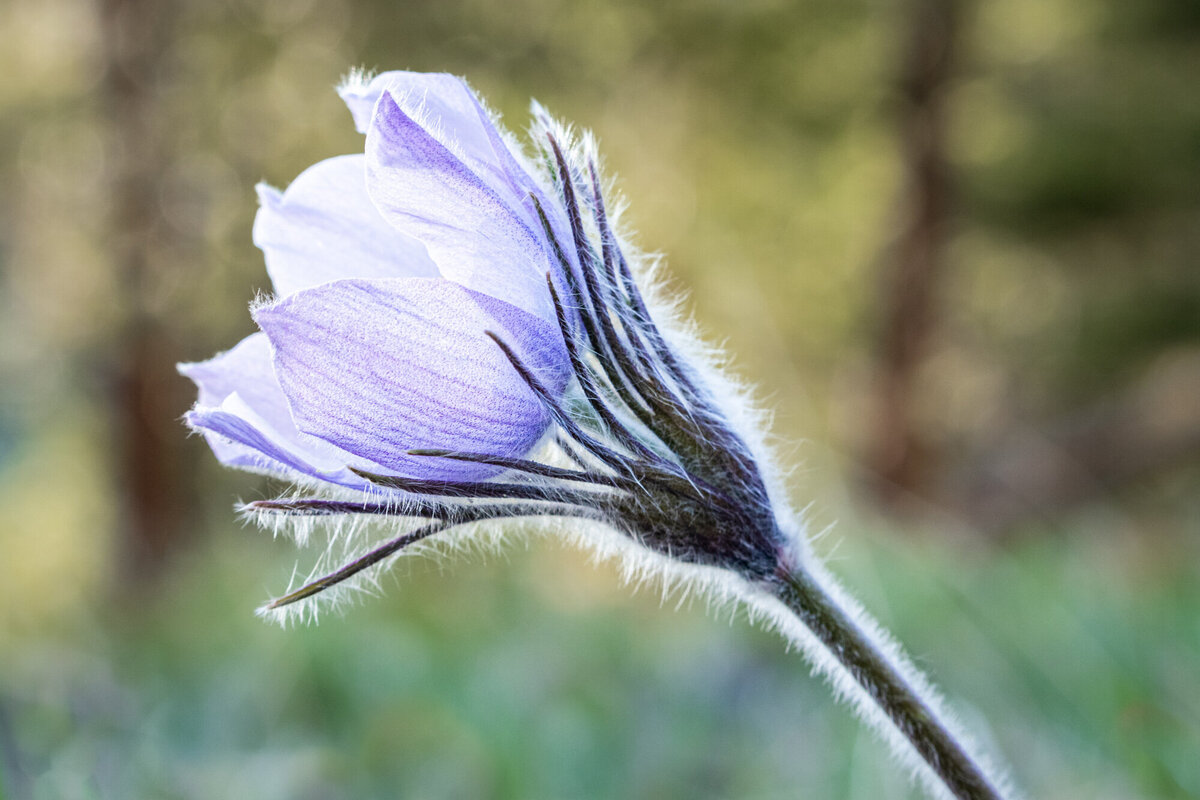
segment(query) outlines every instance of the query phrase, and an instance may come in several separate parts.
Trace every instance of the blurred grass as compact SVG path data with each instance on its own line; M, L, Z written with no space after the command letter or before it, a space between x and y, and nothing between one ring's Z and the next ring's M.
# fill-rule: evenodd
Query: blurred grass
M134 597L140 613L87 601L66 607L28 596L28 624L4 634L0 676L0 714L9 792L33 798L275 798L466 797L523 798L793 797L912 798L883 751L777 639L725 614L707 615L702 604L663 602L652 587L630 592L607 565L595 569L582 554L541 538L495 559L401 560L384 596L312 628L281 630L255 620L251 607L285 582L293 556L291 544L229 526L176 563L156 593ZM1085 519L999 552L943 536L898 537L884 522L855 515L827 493L843 519L822 544L837 570L943 688L974 729L987 733L1033 796L1063 798L1191 797L1200 792L1200 699L1194 682L1200 657L1200 562L1195 541L1181 543L1186 559L1122 535L1120 519Z

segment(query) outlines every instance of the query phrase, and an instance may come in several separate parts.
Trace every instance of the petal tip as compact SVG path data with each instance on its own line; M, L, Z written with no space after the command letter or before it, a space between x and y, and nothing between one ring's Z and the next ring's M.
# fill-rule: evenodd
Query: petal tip
M189 430L194 433L200 433L204 431L205 427L205 409L197 403L191 408L183 414L182 418L184 423Z
M381 92L376 106L377 112L384 111L389 114L398 112L402 114L404 113L390 87L385 89Z
M260 206L277 207L282 200L282 192L264 181L261 181L255 185L255 189L259 202Z
M350 70L336 87L337 94L345 100L354 97L361 97L369 92L369 88L377 73L364 67L357 67Z
M279 307L284 301L273 296L267 295L257 298L250 306L250 314L255 323L265 332L277 319Z

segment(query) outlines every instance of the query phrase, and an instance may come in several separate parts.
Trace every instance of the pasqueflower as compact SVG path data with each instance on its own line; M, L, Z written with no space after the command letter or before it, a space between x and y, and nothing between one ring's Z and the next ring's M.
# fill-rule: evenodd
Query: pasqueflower
M288 522L385 520L391 538L352 545L342 559L266 606L267 614L303 607L369 574L406 546L476 523L523 517L564 522L558 529L601 548L616 548L633 562L733 593L789 636L911 763L936 793L996 798L995 784L967 754L921 677L814 559L775 479L776 471L743 395L711 362L686 329L642 293L646 267L610 222L590 137L574 137L534 105L532 160L501 129L463 81L447 75L384 73L374 78L354 77L340 91L366 140L365 153L325 160L300 175L284 193L264 187L253 236L264 254L276 295L252 307L260 331L211 361L180 366L199 388L199 401L186 417L225 464L291 479L298 492L245 507L255 518Z
M180 366L199 385L200 400L187 417L225 464L346 491L250 504L250 511L295 516L391 516L429 520L421 535L494 516L581 517L602 523L655 554L686 563L728 568L754 580L769 578L796 542L782 532L760 467L766 455L753 453L699 370L675 355L647 306L621 242L610 225L588 139L577 143L538 109L533 134L540 161L530 162L498 127L463 81L447 75L387 73L347 84L341 91L366 139L366 154L327 159L306 171L283 193L263 186L254 239L263 250L277 295L252 309L261 331L209 362ZM383 560L370 551L341 570L272 604L281 608Z

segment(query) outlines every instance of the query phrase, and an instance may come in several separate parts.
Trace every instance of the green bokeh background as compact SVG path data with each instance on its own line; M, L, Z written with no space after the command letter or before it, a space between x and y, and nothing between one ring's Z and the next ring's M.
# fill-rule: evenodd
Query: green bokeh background
M855 488L876 326L878 275L894 226L903 168L895 130L895 77L910 8L897 0L701 0L658 3L452 0L428 3L201 0L171 2L149 93L160 151L155 219L141 237L150 266L129 282L114 263L108 215L117 166L142 144L121 140L104 107L104 35L96 6L82 0L7 0L0 8L0 635L0 798L900 798L916 796L886 754L779 640L703 603L621 585L617 570L549 539L517 537L503 555L403 559L382 596L312 628L282 631L255 620L252 608L286 583L296 556L290 544L239 524L231 505L278 489L253 476L225 473L177 421L191 397L168 363L205 358L253 330L245 304L268 283L250 235L258 179L282 186L313 161L362 148L333 87L350 66L448 71L464 75L520 131L530 96L597 134L642 246L668 254L666 275L710 340L724 343L770 410L796 505L805 505L835 570L899 639L1032 796L1060 798L1200 798L1200 497L1196 456L989 537L934 503L917 525L882 514ZM940 296L943 320L923 370L916 412L929 437L951 451L998 434L1014 412L1039 420L1106 403L1149 373L1179 374L1159 408L1164 417L1200 403L1200 90L1200 12L1193 0L1016 0L963 3L959 64L948 90L948 148L958 187ZM179 404L153 424L177 475L170 555L131 569L108 375L121 364L131 315L153 319L164 364L146 389Z

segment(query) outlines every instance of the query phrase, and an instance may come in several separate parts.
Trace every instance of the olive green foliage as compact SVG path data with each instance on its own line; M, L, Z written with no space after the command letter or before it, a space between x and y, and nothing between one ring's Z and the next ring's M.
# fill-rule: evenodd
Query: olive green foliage
M864 429L881 265L901 213L895 81L907 24L906 4L824 0L324 2L171 2L147 92L152 142L124 140L105 97L105 47L94 6L82 0L7 0L0 8L0 475L0 798L417 797L580 798L739 797L912 797L884 752L771 635L618 585L613 572L541 538L501 559L403 562L387 595L315 628L278 631L250 614L290 572L293 549L236 522L232 501L269 495L264 482L223 472L176 421L192 397L169 363L206 357L252 330L245 304L267 281L250 236L257 180L283 185L315 160L362 148L333 87L350 66L450 71L466 76L514 129L523 128L528 97L596 132L642 246L668 254L664 277L772 408L798 506L812 501L815 528L839 521L818 547L978 729L987 733L1034 797L1200 797L1199 747L1200 583L1194 458L994 542L939 516L914 535L847 492ZM1009 435L1011 419L1057 419L1121 396L1148 374L1179 373L1151 422L1167 422L1188 400L1200 334L1200 17L1192 0L1020 0L964 4L959 60L949 89L947 154L956 176L938 327L915 409L928 436L952 449ZM181 480L171 497L178 543L153 578L124 560L127 479L119 464L111 381L147 319L163 365L145 391L179 403L151 423ZM143 226L113 235L116 171L127 152L155 158L154 208ZM141 243L148 266L130 274L113 255L128 236Z

